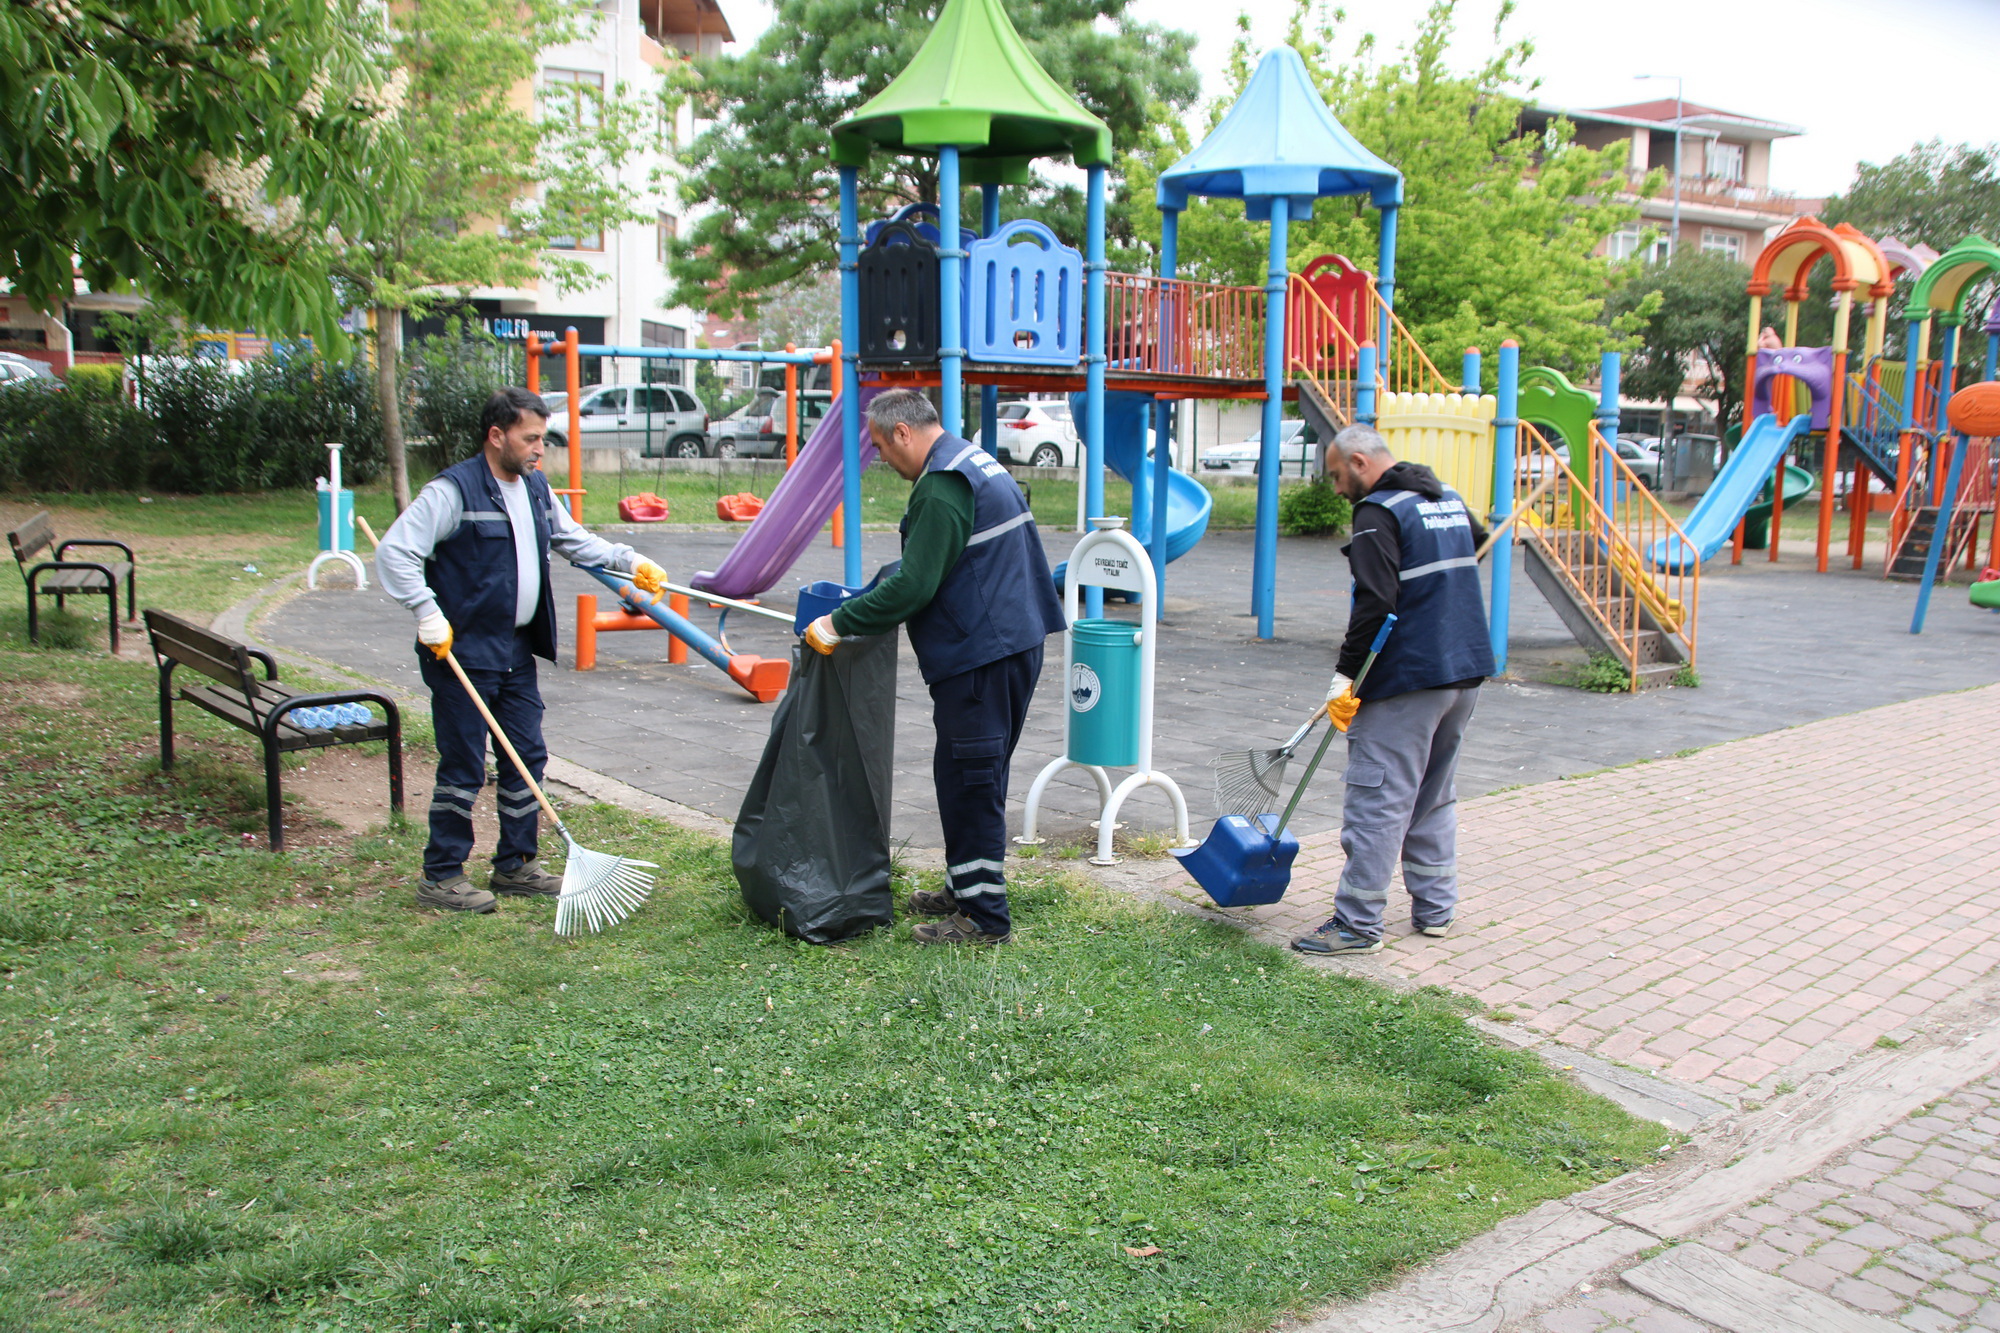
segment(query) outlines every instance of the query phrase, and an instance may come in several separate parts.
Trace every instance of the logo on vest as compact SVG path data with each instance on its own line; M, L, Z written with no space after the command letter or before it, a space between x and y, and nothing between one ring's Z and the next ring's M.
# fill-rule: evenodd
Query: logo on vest
M1087 712L1094 708L1101 698L1101 683L1095 670L1086 663L1074 663L1070 673L1070 695L1072 711L1080 713Z

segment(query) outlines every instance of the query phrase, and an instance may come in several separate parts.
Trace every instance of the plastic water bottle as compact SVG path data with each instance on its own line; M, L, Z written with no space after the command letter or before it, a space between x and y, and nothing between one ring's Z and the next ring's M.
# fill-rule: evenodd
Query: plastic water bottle
M293 724L302 729L318 729L324 727L326 723L323 718L324 708L313 706L295 710L289 716Z
M359 726L373 725L374 719L371 709L364 703L351 702L338 706L342 716L342 724Z

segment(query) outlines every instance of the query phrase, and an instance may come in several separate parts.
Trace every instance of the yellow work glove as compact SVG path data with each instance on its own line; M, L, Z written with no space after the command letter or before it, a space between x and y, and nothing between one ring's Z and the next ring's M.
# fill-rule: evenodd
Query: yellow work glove
M663 585L667 578L667 572L660 566L646 557L635 557L632 579L634 585L643 591L657 595L663 591Z
M1360 706L1360 702L1353 692L1353 681L1341 674L1336 673L1329 685L1324 709L1333 726L1343 733L1347 731Z
M830 655L842 637L835 631L830 615L824 615L809 623L804 635L805 642L817 652L823 655Z
M452 628L444 615L435 611L420 618L417 627L417 636L420 642L431 650L438 660L443 660L450 652L454 639Z

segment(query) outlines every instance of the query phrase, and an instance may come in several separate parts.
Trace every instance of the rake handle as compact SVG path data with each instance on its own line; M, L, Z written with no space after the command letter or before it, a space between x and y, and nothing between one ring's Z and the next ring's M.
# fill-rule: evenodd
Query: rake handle
M558 831L568 840L568 832L540 786L533 777L453 653L447 648L442 656L464 688L485 722L496 742L506 754Z
M1330 725L1305 773L1295 787L1290 801L1273 836L1273 841L1282 836L1333 739L1339 729ZM1389 613L1372 642L1365 660L1350 689L1356 692L1365 681L1399 617L1394 613Z

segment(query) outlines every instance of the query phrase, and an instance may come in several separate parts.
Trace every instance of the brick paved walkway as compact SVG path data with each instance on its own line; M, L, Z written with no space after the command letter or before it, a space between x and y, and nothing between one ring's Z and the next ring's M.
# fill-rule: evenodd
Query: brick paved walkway
M1464 801L1459 861L1466 886L1458 931L1441 942L1393 930L1390 950L1349 964L1474 995L1561 1043L1730 1095L1840 1063L1885 1036L1907 1030L2000 965L2000 805L2000 686L1875 709L1713 747L1695 754ZM1283 903L1233 914L1269 938L1286 938L1327 918L1342 859L1335 830L1306 838L1292 888ZM1391 921L1408 899L1392 890Z
M1715 1226L1695 1240L1742 1263L1880 1317L1886 1326L1936 1333L1970 1329L2000 1329L2000 1103L2000 1077L1974 1084L1856 1148L1829 1166ZM1606 1284L1528 1322L1536 1333L1684 1333L1713 1327L1618 1284Z

